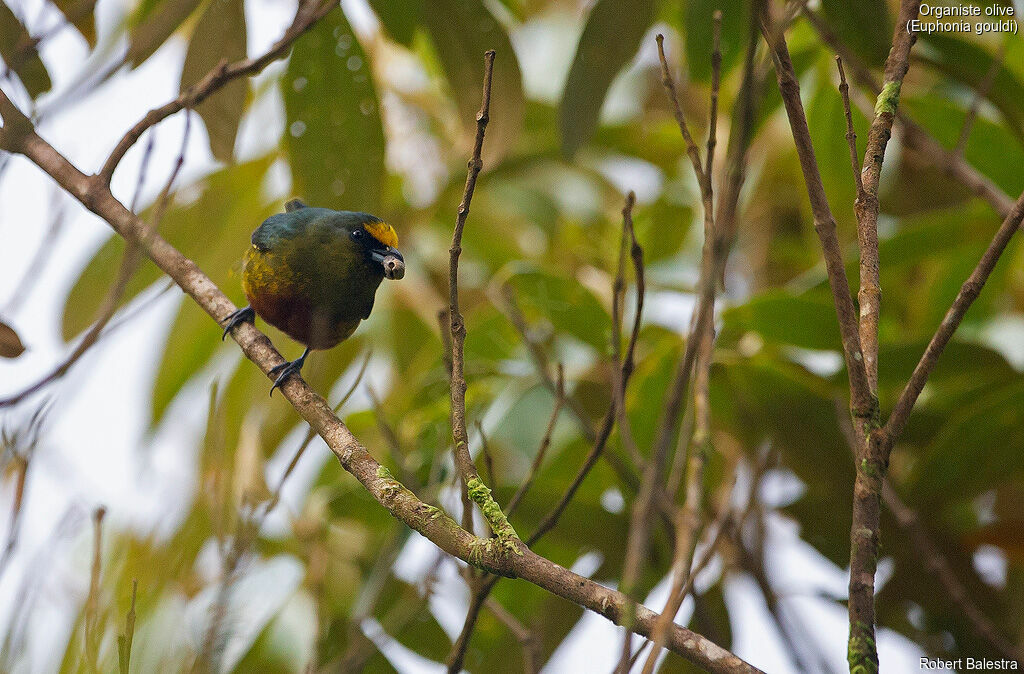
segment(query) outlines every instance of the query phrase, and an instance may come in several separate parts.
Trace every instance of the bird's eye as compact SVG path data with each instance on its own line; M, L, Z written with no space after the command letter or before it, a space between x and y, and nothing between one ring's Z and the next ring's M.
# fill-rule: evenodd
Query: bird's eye
M352 234L351 235L353 239L358 240L362 238L363 234L363 230L361 228L359 229L353 230Z

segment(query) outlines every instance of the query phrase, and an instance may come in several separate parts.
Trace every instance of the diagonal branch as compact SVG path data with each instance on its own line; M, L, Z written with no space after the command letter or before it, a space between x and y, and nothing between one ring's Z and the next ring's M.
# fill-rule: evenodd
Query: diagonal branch
M759 16L762 33L769 42L779 87L787 114L811 205L815 228L822 246L830 286L837 314L851 393L851 412L857 420L874 418L877 402L871 393L863 358L856 314L844 265L843 256L836 232L836 223L828 204L801 99L798 82L783 32L773 30L766 9Z

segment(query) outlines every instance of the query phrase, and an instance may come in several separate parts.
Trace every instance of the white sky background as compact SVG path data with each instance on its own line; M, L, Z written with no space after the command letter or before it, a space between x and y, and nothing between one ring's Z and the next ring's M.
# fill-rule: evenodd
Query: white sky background
M163 340L182 294L175 289L151 301L131 323L100 342L53 390L61 392L29 474L18 551L0 583L0 633L20 602L23 572L49 566L30 625L29 650L17 671L46 672L57 668L74 609L85 597L88 586L92 509L100 503L107 507L106 531L129 526L140 532L172 532L188 505L184 500L194 485L194 448L206 422L190 412L204 395L211 374L177 402L151 446L143 451L151 385ZM186 43L175 37L136 71L121 70L89 97L67 105L41 125L40 133L84 172L95 172L121 135L149 109L175 97ZM108 226L62 195L68 215L50 263L16 314L4 316L18 331L30 351L14 361L0 360L0 395L17 391L51 369L68 352L60 337L60 312L65 296L83 265L111 232ZM846 613L842 607L818 595L845 596L847 577L800 540L792 523L776 517L769 528L770 572L788 619L796 620L834 671L846 670ZM15 157L0 181L0 314L49 226L55 190L51 181L26 161ZM557 99L581 26L560 15L523 25L512 35L530 96L547 100ZM727 582L726 597L733 622L733 652L771 673L794 671L752 579L737 575ZM594 664L616 661L620 631L598 615L587 613L551 659L547 672L593 671ZM89 66L86 43L68 28L42 44L42 53L58 96ZM247 0L249 52L258 55L278 38L293 16L295 3L276 0ZM272 96L258 105L243 124L237 151L242 158L257 156L276 144L284 121L279 100ZM160 125L142 203L150 201L163 183L178 152L184 124L180 113ZM430 609L453 638L460 628L468 595L463 584L448 564ZM910 641L884 630L879 635L880 658L888 671L915 671L920 651ZM214 168L202 126L195 117L186 162L178 184L183 185ZM661 176L648 167L619 162L607 169L643 196L658 192ZM442 671L387 639L370 623L366 630L402 672ZM419 578L433 553L431 544L414 534L395 569L405 579ZM114 193L126 203L131 199L145 138L125 158L113 184ZM299 502L304 485L329 456L321 443L294 477L282 509ZM189 606L169 606L163 620L174 626L173 616L185 616L185 631L167 642L201 633L205 624L201 600ZM56 20L42 0L7 0L36 33ZM108 35L127 8L122 0L100 0L96 11L100 36ZM620 78L605 109L610 116L629 115L629 85ZM12 484L0 489L0 541L5 540ZM286 561L276 560L252 572L275 574L278 581L295 573ZM30 403L0 415L0 422L14 425L33 408ZM657 587L646 604L660 610L667 592L667 581ZM780 477L781 488L764 490L769 503L794 485ZM307 615L300 600L292 600L285 611L288 617ZM256 596L250 604L280 605L289 598ZM596 569L593 558L577 561L578 572ZM139 633L135 649L155 650ZM216 557L209 560L211 577L217 570ZM282 468L276 460L269 471L276 476ZM73 517L58 527L70 506ZM309 648L297 635L296 650ZM677 304L667 313L686 315ZM707 582L721 571L713 564ZM263 77L281 71L277 63ZM338 469L338 480L352 479ZM689 599L682 615L692 610Z

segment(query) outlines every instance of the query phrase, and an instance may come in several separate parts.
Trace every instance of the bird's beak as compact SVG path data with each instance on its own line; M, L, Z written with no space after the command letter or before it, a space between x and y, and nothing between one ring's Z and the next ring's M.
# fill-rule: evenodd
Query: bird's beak
M373 250L371 254L371 258L383 266L385 279L396 280L403 278L405 273L405 267L404 258L398 250L389 246L382 250Z

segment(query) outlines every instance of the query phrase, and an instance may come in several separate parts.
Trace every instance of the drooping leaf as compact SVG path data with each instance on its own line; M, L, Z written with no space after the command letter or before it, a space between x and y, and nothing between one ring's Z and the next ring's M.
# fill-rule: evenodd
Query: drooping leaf
M9 358L16 358L26 350L17 332L4 321L0 321L0 357Z
M66 18L82 35L91 47L96 47L96 33L94 11L96 0L52 0Z
M411 46L416 29L422 20L423 6L421 0L406 0L402 2L396 2L392 0L370 0L369 4L381 22L385 30L394 40L407 47Z
M6 4L0 2L0 58L18 77L33 99L51 88L51 82L46 68L41 60L36 46L24 25Z
M609 87L616 75L636 54L641 39L654 18L655 5L654 1L623 2L619 0L599 0L590 12L576 51L575 57L566 80L559 111L559 125L561 132L563 154L571 157L593 134L597 126L602 106Z
M181 91L185 90L199 81L223 60L230 62L246 58L246 28L243 0L213 0L200 17L190 40L181 77ZM231 161L236 136L245 106L247 87L245 79L237 78L228 82L196 107L197 112L203 120L207 130L211 150L215 158L226 163Z
M289 153L295 193L300 194L310 203L323 207L374 212L378 210L384 169L384 138L376 93L367 58L343 13L339 9L331 12L296 43L283 81L286 118L285 143Z
M424 15L424 20L443 68L465 128L475 130L475 116L480 107L484 68L484 52L491 49L496 51L494 66L489 122L483 152L485 166L492 166L512 148L520 133L523 119L524 97L519 63L506 33L481 0L432 0L429 9Z
M133 67L136 67L148 59L182 24L201 5L201 0L143 0L129 21L129 45L125 60Z
M740 60L746 39L750 19L749 12L750 3L739 0L691 0L686 7L686 40L685 44L686 62L691 78L700 81L709 81L711 76L711 57L713 46L713 15L716 10L722 11L721 38L720 44L722 58L721 71L724 77Z

